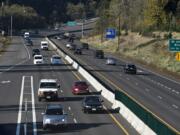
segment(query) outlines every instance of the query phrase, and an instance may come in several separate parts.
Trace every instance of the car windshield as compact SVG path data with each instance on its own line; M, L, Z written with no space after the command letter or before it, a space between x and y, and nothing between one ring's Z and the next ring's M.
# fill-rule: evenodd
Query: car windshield
M88 84L85 82L77 82L76 81L75 86L78 86L80 85L83 86L81 85L85 86Z
M48 82L49 83L46 82L40 84L40 88L57 88L57 84L54 82L50 82L52 83Z
M34 49L36 50L32 50L35 52L41 52L37 49Z
M85 101L88 103L99 103L99 101L100 101L98 97L88 97L88 99L87 97Z
M129 68L136 68L135 65L128 65Z
M45 43L43 43L42 46L47 46L47 44Z
M58 57L53 57L53 59L55 59L60 60L61 58L57 56Z
M42 57L40 56L36 56L35 59L42 59Z
M63 110L61 109L47 109L46 114L49 115L63 115Z

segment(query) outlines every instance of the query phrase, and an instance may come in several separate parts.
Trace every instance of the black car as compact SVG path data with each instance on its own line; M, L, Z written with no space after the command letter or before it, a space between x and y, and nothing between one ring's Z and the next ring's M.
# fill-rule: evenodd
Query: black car
M94 55L95 58L98 58L103 59L104 58L104 54L103 50L95 50Z
M137 69L135 65L133 64L126 64L124 68L124 72L126 73L130 73L135 74L137 73Z
M24 44L27 46L33 46L33 43L31 39L29 38L25 38L24 40Z
M82 49L80 48L76 48L74 52L74 54L77 54L82 55Z
M32 52L32 56L36 55L40 55L40 50L38 49L33 49Z
M82 109L84 112L84 113L101 111L103 110L103 105L102 104L103 100L98 96L87 96L83 99L82 104Z
M76 50L76 44L72 44L69 48L71 50Z
M87 49L88 51L89 47L88 43L82 43L82 49Z

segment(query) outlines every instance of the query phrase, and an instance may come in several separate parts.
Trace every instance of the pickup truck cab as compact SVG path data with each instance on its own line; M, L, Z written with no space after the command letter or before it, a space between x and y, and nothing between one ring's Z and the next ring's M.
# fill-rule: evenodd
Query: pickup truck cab
M58 98L58 91L60 87L60 85L58 84L56 79L41 79L39 84L38 95L38 101L41 101L42 99L53 100L57 100Z

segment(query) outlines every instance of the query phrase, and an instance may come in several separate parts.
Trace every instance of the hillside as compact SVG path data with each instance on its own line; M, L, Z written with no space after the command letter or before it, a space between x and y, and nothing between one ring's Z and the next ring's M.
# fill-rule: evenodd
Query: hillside
M143 65L158 71L166 73L174 76L175 74L179 79L180 75L180 62L175 60L175 53L169 51L168 48L168 40L164 39L151 38L145 37L138 35L138 33L129 33L129 35L127 36L121 36L121 42L119 47L119 51L116 51L117 45L117 38L113 40L107 40L105 41L101 44L100 36L95 36L88 38L82 39L83 42L87 42L91 45L96 48L102 49L107 52L109 52L119 57L133 61L137 62ZM173 38L175 38L179 39L180 37L180 33L173 33Z

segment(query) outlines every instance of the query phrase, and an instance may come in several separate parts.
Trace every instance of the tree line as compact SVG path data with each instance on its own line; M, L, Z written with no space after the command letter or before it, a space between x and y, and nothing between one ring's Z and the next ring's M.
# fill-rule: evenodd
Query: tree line
M157 30L160 31L180 31L180 0L101 0L99 5L100 5L97 12L100 18L97 24L97 31L95 32L102 33L108 27L115 27L118 31L119 35L121 30L125 30L127 32L128 30L135 31L142 33L146 33Z

